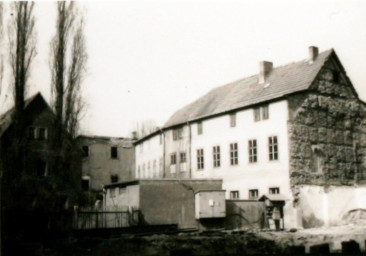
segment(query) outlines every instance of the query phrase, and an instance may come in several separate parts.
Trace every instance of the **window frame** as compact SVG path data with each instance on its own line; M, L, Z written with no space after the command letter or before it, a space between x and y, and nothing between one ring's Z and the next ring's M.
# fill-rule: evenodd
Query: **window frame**
M269 194L280 194L280 187L270 187L269 190ZM274 192L276 193L273 193Z
M230 127L236 127L237 123L235 122L237 121L236 118L236 112L232 113L230 115Z
M183 139L183 127L180 127L173 129L172 132L173 137L173 141L175 141Z
M249 163L256 163L258 162L258 158L257 143L257 139L250 139L252 140L248 140L248 151L249 159Z
M171 153L170 156L170 165L176 165L177 163L177 153L175 152L173 153Z
M118 159L118 147L116 146L111 146L110 149L110 158L113 159ZM115 149L115 153L114 151Z
M38 129L37 127L37 132L38 130L37 134L37 136L38 134L37 139L41 141L47 140L47 128L43 127L39 127ZM42 138L41 135L41 130L45 132L43 133L42 134Z
M202 147L201 149L197 149L197 170L203 170L204 168L204 150Z
M261 111L262 117L261 115L262 119L263 120L268 120L269 118L269 104L264 104L266 105L261 106Z
M179 163L182 164L187 162L186 156L186 152L180 152L179 155Z
M215 146L213 146L213 167L215 168L219 168L221 165L221 150L219 145Z
M230 199L233 199L231 200L235 199L239 199L240 198L240 194L238 190L232 190L234 191L230 191Z
M260 107L256 107L253 109L254 117L254 122L258 122L261 121Z
M197 135L202 135L203 133L203 125L202 121L198 121L200 122L197 122Z
M36 140L36 127L30 126L32 127L28 127L27 138L30 140ZM32 130L32 134L31 132Z
M110 177L111 183L117 183L119 180L119 175L117 174L111 174Z
M268 137L268 141L269 157L269 161L274 161L279 160L279 152L278 137L275 135L273 136Z
M269 104L263 104L254 108L253 109L254 118L254 122L258 122L264 120L268 120L269 118Z
M82 157L85 158L89 157L90 153L90 150L88 145L83 145L82 148ZM88 150L85 150L86 149Z
M238 143L236 142L232 143L230 143L230 164L231 166L235 166L239 164L238 147Z
M81 184L81 189L84 191L89 191L90 189L90 178L82 177ZM87 186L85 188L85 184L86 182Z
M249 200L254 200L258 199L259 195L259 190L257 189L250 189L249 192Z

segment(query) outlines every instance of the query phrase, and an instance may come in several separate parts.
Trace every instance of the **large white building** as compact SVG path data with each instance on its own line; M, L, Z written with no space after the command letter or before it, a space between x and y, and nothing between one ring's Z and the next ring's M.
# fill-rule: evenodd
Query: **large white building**
M304 192L305 186L307 190L332 185L338 186L363 183L366 177L366 146L364 134L365 106L358 96L336 54L333 49L319 53L317 47L309 47L309 56L305 60L274 68L272 62L261 61L259 74L248 77L214 89L202 97L173 114L163 128L141 139L136 142L136 177L142 179L157 178L200 179L209 178L222 179L227 199L255 200L266 194L277 194L287 201L284 208L285 226L290 227L321 221L328 225L332 218L328 208L324 206L332 203L331 198L320 196L322 200L319 207L311 207L311 200L318 200L317 195L310 197ZM311 211L305 211L310 207Z

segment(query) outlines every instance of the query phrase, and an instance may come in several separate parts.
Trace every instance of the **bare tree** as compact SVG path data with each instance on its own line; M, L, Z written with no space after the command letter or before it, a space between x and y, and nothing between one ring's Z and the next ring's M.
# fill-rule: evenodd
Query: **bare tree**
M11 4L12 17L8 23L9 44L10 48L9 55L10 65L12 72L12 89L14 96L14 114L13 119L14 129L12 155L15 161L14 163L17 167L16 170L21 171L23 143L24 137L24 106L25 96L28 86L28 80L30 73L31 64L36 54L36 36L34 28L35 22L35 18L33 12L34 6L34 2L15 2Z
M56 33L51 43L51 67L52 80L51 87L53 106L56 114L55 123L54 151L55 155L52 169L58 175L57 192L60 198L65 197L59 202L70 199L77 199L78 190L77 189L80 185L81 174L77 168L75 158L78 153L76 143L74 139L78 131L79 123L84 106L81 93L81 87L84 76L86 72L86 65L87 57L84 33L84 25L83 18L75 3L76 2L57 2L57 10Z
M156 126L156 122L154 120L150 119L148 120L143 121L139 122L136 122L133 127L133 132L137 132L136 133L137 138L141 138L155 131L160 128Z
M56 26L57 30L51 44L52 59L51 63L52 81L52 91L56 116L56 136L55 141L57 146L60 146L66 132L73 137L77 134L79 120L84 106L81 95L81 84L86 70L85 68L87 57L85 43L83 18L78 19L81 15L73 2L57 2L57 22Z

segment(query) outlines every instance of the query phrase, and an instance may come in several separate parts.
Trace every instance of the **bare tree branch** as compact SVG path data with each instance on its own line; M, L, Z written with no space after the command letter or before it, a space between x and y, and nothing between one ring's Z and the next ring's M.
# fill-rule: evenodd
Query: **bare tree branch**
M141 138L155 131L160 128L158 128L155 121L150 119L151 120L140 121L142 122L136 122L133 127L133 132L137 132L136 133L137 138Z

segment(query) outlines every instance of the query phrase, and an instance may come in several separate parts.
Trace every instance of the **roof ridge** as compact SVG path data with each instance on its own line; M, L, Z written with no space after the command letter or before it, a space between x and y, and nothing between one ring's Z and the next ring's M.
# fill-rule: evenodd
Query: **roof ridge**
M310 65L307 58L287 63L273 68L268 78L268 83L272 85L264 87L258 84L258 80L254 81L258 74L254 74L211 89L207 93L184 106L173 113L163 127L166 128L202 118L206 118L213 115L248 106L289 94L300 90L307 89L310 84L329 57L335 50L333 48L320 52L315 60ZM308 63L308 65L303 64Z

